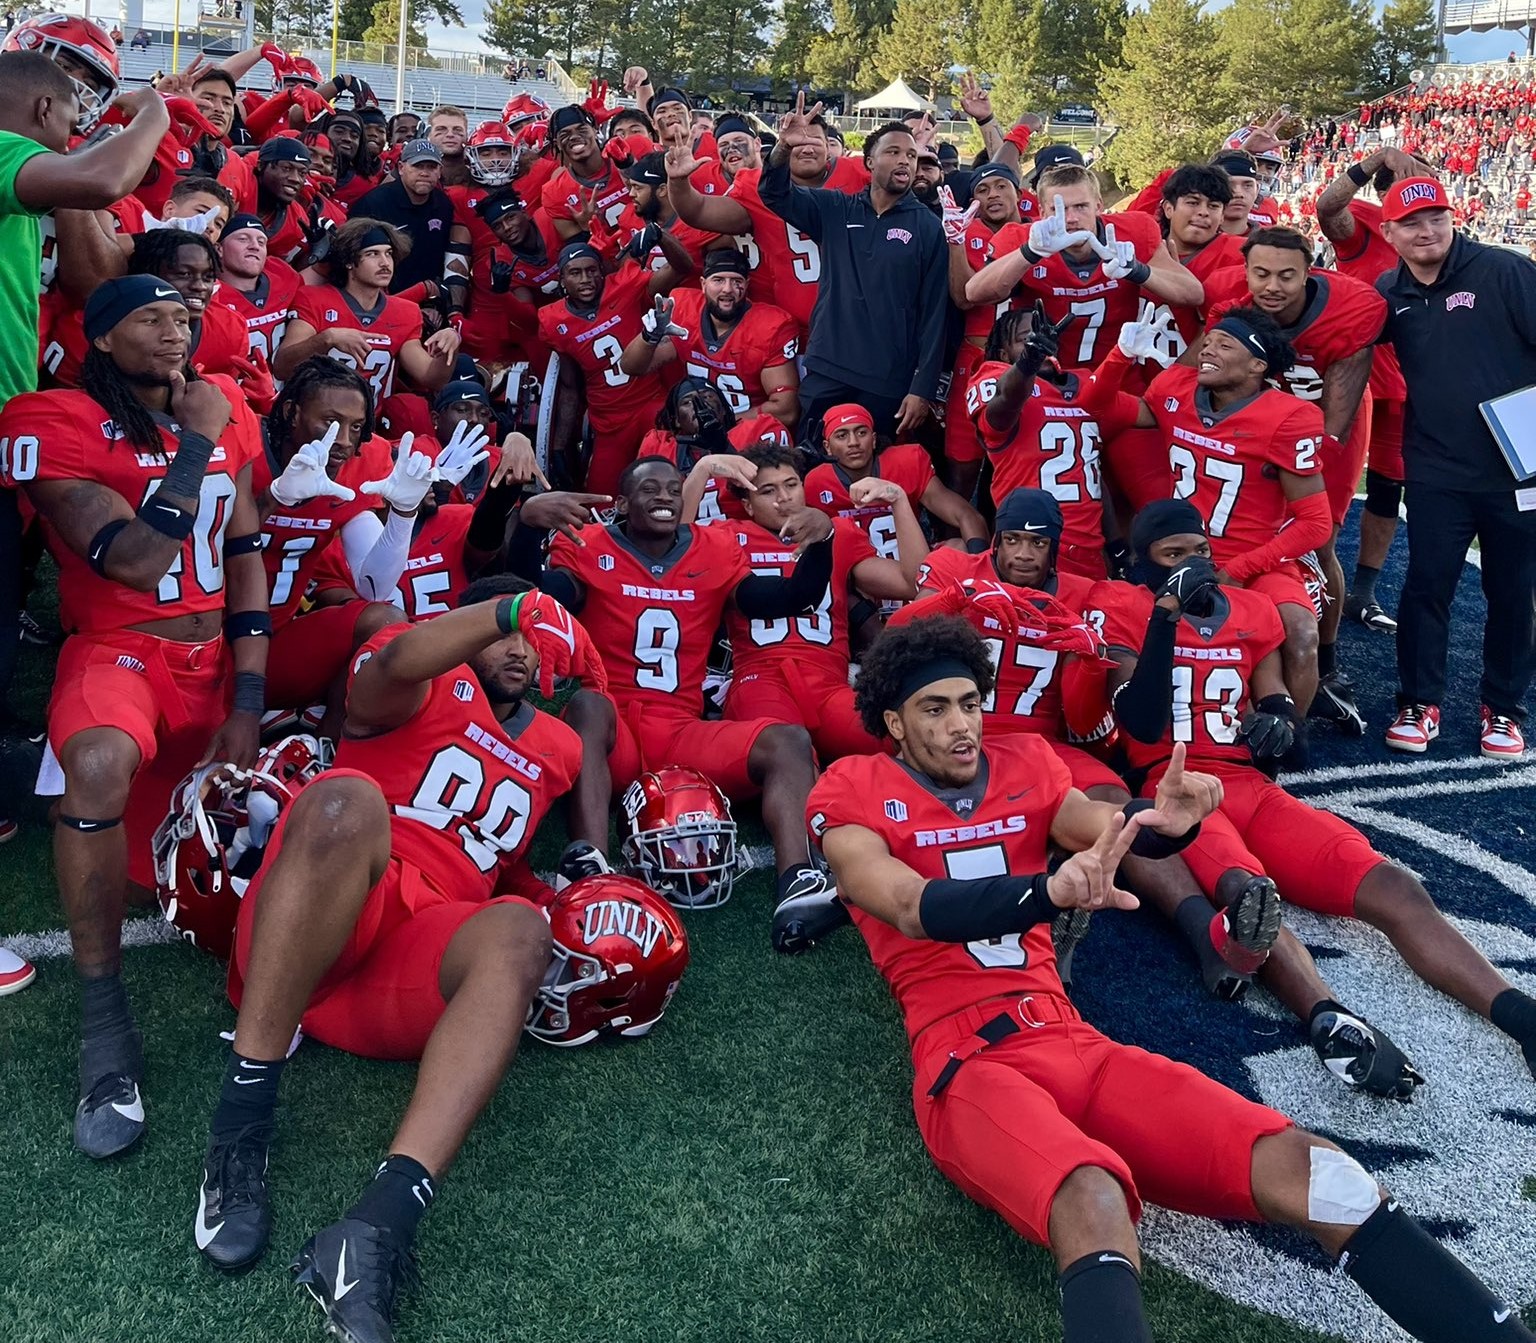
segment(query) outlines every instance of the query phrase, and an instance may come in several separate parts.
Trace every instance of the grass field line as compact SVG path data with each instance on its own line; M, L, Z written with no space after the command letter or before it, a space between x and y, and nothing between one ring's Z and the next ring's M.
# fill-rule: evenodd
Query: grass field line
M1466 792L1482 793L1536 785L1536 763L1514 768L1507 763L1502 766L1502 772L1471 781L1459 778L1404 784L1388 784L1384 786L1363 786L1332 791L1310 800L1324 802L1330 805L1414 799Z
M1366 762L1361 764L1333 766L1297 774L1283 774L1281 782L1290 790L1299 790L1341 781L1361 779L1377 776L1393 779L1424 774L1478 771L1493 773L1510 770L1509 762L1480 756L1433 758L1427 757Z
M1432 853L1444 856L1493 878L1530 903L1536 906L1536 874L1506 860L1462 836L1442 831L1367 805L1358 805L1329 798L1330 809L1343 818L1407 840Z

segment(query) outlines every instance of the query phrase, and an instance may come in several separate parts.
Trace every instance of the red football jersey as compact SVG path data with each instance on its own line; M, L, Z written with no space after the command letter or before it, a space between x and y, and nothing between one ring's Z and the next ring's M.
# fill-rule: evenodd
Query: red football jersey
M263 558L269 582L269 602L274 629L283 625L297 613L320 560L354 516L381 508L379 499L359 493L362 483L387 477L394 463L390 442L375 435L335 473L336 482L353 490L355 498L345 501L329 497L316 497L289 508L273 501L271 510L262 521ZM253 489L259 499L265 495L273 479L274 465L265 453L253 469Z
M738 423L728 434L729 443L738 453L763 443L792 447L792 437L781 421L771 415L759 414ZM721 479L712 476L701 497L695 520L702 526L725 519L745 520L747 515L744 503ZM678 466L686 477L692 463L680 460L677 436L672 432L656 428L649 431L641 441L636 458L661 457Z
M575 221L588 191L596 188L595 212L611 230L615 228L630 202L627 184L622 172L617 166L605 160L606 176L594 182L579 179L564 167L555 172L544 185L539 202L551 220Z
M750 169L737 173L726 193L744 207L752 219L752 235L772 281L774 302L794 319L802 331L808 330L819 287L822 261L818 242L791 225L762 202L758 189L760 170ZM823 187L855 196L868 185L868 173L845 157L834 162Z
M493 895L500 869L520 858L552 804L569 790L579 771L582 750L579 735L558 719L524 703L504 722L497 718L472 668L464 664L433 679L420 709L403 725L368 739L342 736L335 765L365 772L377 782L391 810L391 854L426 871L460 900L487 900ZM397 625L380 632L361 649L353 661L353 673L405 629Z
M987 304L964 310L964 337L985 343L998 319L1013 306L1010 298L1000 302ZM965 257L972 272L980 272L992 257L989 250L996 231L978 217L967 226L965 249Z
M560 533L550 547L549 567L567 570L586 588L586 599L580 615L607 668L611 694L623 712L630 705L676 717L702 717L702 688L713 638L736 586L751 573L746 551L733 527L680 526L673 549L657 560L638 552L617 525L583 530L583 547Z
M1340 273L1372 286L1380 275L1396 269L1400 260L1396 251L1386 242L1381 229L1381 205L1356 199L1350 202L1349 211L1357 225L1349 241L1335 246L1335 266ZM1394 349L1390 343L1376 346L1369 386L1372 394L1377 400L1400 401L1406 399L1406 387Z
M1176 497L1190 499L1206 521L1213 556L1219 567L1274 539L1287 517L1287 504L1278 471L1309 477L1321 472L1324 431L1320 408L1286 392L1267 388L1251 399L1212 414L1206 395L1197 387L1197 369L1175 365L1151 382L1144 397L1168 446Z
M416 531L399 585L383 599L403 610L413 622L429 619L453 609L458 595L469 585L465 549L474 507L469 504L447 504L422 520ZM354 589L354 580L347 563L343 546L328 547L315 568L315 590Z
M1238 290L1246 292L1245 259L1241 251L1246 239L1219 231L1214 238L1181 262L1206 288L1205 300L1199 307L1173 306L1146 295L1138 321L1155 322L1165 312L1172 314L1174 327L1163 347L1173 360L1179 358L1200 333L1205 323L1205 315L1214 302L1216 294L1224 292L1229 277L1234 277Z
M394 393L398 359L401 351L410 341L422 339L423 318L421 308L397 296L384 294L379 305L370 312L362 312L349 294L331 285L304 285L297 291L293 315L320 332L335 328L363 331L372 350L361 368L351 356L332 351L330 357L356 370L372 386L376 405Z
M219 301L216 295L207 305L193 335L193 340L188 352L188 361L204 375L223 374L235 375L234 359L243 359L249 352L249 342L246 324L241 317Z
M470 235L472 259L477 261L496 246L497 240L493 231L480 215L477 208L495 189L483 186L475 181L464 185L443 187L454 208L454 223L466 228Z
M1063 334L1059 362L1066 369L1092 369L1112 350L1122 325L1136 318L1141 300L1141 288L1125 279L1106 279L1098 256L1091 252L1087 263L1079 265L1060 252L1024 270L1014 306L1031 306L1036 299L1043 300L1048 318L1057 324L1070 314L1076 318ZM1114 225L1117 242L1134 242L1137 259L1147 263L1164 243L1157 223L1144 213L1102 213L1098 232L1102 241L1107 226ZM987 261L1007 254L1027 243L1030 223L1007 223L995 233L986 254Z
M712 382L735 414L743 415L766 398L761 379L762 370L794 363L799 353L798 327L790 315L774 305L751 303L722 341L705 330L705 300L701 289L675 291L673 321L688 331L686 336L671 336L683 374Z
M539 243L533 255L524 255L493 239L493 247L474 253L466 314L462 332L466 350L481 362L504 363L523 357L534 363L540 375L547 361L547 351L540 340L535 316L529 312L519 291L527 291L536 307L554 302L560 295L558 257L561 245L551 223L541 210L531 214ZM498 263L512 266L511 284L507 292L497 293L491 289L491 268Z
M1060 652L1040 646L1048 631L1023 619L1000 619L1001 606L971 604L961 613L981 634L997 674L997 684L983 703L986 737L992 741L997 733L1028 731L1059 740L1067 740L1061 688L1064 665ZM977 581L999 584L1013 592L1029 591L1003 582L995 569L990 551L972 556L945 546L932 550L918 574L918 589L946 587L950 581ZM1077 575L1058 573L1049 585L1048 594L1073 612L1084 612L1093 581ZM922 598L906 613L917 619L917 610L926 598Z
M218 301L216 295L197 322L188 351L188 361L205 375L235 375L232 359L245 356L248 349L244 327L240 320ZM63 294L54 297L54 317L48 331L49 339L43 353L41 366L59 386L72 389L80 386L83 363L89 348L83 329L83 310L63 302Z
M1047 742L1028 733L985 741L977 785L948 802L893 757L882 755L847 756L834 762L817 781L807 801L808 828L815 837L847 824L861 826L881 836L893 856L926 879L964 879L1044 873L1051 825L1072 784L1067 769ZM995 997L1037 995L1065 996L1055 963L1048 921L1027 932L962 944L909 938L890 925L854 907L850 913L901 1008L910 1040L938 1020Z
M595 432L617 432L631 420L638 406L664 400L663 384L657 371L636 377L623 372L619 366L624 349L641 331L641 316L651 303L648 291L649 272L629 261L618 271L607 277L597 308L590 316L576 311L567 298L539 310L539 334L551 349L575 361L584 376L587 410Z
M748 619L732 606L726 611L726 630L731 645L733 674L739 677L752 672L791 668L791 685L801 669L815 669L832 679L846 681L850 662L848 611L852 571L859 563L876 556L867 534L848 519L835 519L833 525L833 573L827 589L814 609L792 619ZM795 553L778 536L757 524L749 521L734 525L754 573L788 577L796 562Z
M1058 501L1064 518L1063 543L1096 551L1104 545L1100 443L1104 437L1112 438L1133 423L1121 417L1102 425L1092 411L1080 404L1086 390L1086 379L1070 372L1063 386L1037 376L1017 422L1011 429L997 430L986 420L985 407L996 395L998 381L1011 365L991 360L977 368L968 386L966 407L992 465L991 497L997 506L1016 488L1043 489Z
M1386 301L1370 285L1337 272L1313 270L1308 281L1308 301L1296 324L1282 329L1296 351L1296 364L1284 375L1287 390L1305 401L1321 401L1324 378L1332 364L1374 344L1384 325L1387 313ZM1246 293L1238 299L1213 306L1209 317L1213 324L1231 308L1249 303Z
M886 558L899 559L893 518L888 504L875 503L855 508L849 493L852 481L837 463L822 463L807 473L804 483L806 504L835 518L849 518L867 532L877 553ZM914 444L897 444L878 452L872 464L870 476L896 482L907 496L914 510L920 509L922 496L936 475L931 458L923 448Z
M146 593L101 576L44 522L43 535L58 564L62 622L67 632L104 633L159 620L221 609L224 605L224 541L236 498L236 477L263 454L260 423L236 385L226 377L209 378L231 403L232 415L215 448L201 487L198 512L180 554L155 589ZM107 411L85 392L53 391L18 395L0 411L0 463L4 485L25 487L32 481L87 480L115 491L135 510L156 490L177 450L178 427L161 427L162 451L143 452L126 445Z
M223 281L214 290L213 302L232 311L243 320L246 330L247 350L258 350L269 363L280 344L304 281L287 263L270 257L254 290L248 292L237 289Z
M1252 675L1262 660L1284 642L1284 628L1274 602L1266 595L1235 587L1222 587L1218 608L1208 619L1182 615L1175 637L1171 728L1159 744L1144 744L1122 733L1120 738L1134 768L1150 768L1169 759L1174 742L1185 743L1190 764L1221 761L1251 764L1250 752L1238 737L1241 718L1247 706ZM1155 598L1145 586L1107 580L1094 585L1088 596L1088 619L1110 648L1140 654Z

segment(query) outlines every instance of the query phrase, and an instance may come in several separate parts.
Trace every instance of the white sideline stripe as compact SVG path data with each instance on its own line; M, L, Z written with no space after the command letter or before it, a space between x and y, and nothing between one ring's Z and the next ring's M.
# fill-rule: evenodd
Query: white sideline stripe
M1426 757L1330 767L1304 773L1283 775L1281 781L1289 789L1300 789L1339 781L1363 779L1378 775L1386 779L1399 779L1404 776L1440 772L1497 771L1510 769L1509 762L1478 756L1440 759Z
M25 960L34 961L66 958L72 953L71 939L67 929L56 929L45 933L0 935L0 943ZM121 946L125 949L176 944L180 941L180 935L172 925L161 918L135 917L124 921ZM746 849L753 870L773 871L774 856L772 847L765 845ZM540 879L549 882L553 873L540 873Z
M1397 786L1349 788L1329 793L1315 800L1335 809L1339 806L1418 798L1470 791L1480 793L1536 785L1536 762L1522 767L1503 766L1503 772L1488 779L1479 780L1469 787L1467 780L1455 779Z

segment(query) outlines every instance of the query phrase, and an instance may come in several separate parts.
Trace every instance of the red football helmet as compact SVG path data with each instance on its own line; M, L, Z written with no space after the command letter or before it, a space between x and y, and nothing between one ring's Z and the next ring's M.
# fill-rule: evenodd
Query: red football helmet
M624 794L620 853L623 867L678 907L691 909L717 907L729 900L738 866L736 829L727 800L713 782L695 770L672 766L643 774Z
M519 92L510 99L503 110L502 121L510 128L515 128L521 123L547 116L550 110L546 102L534 95L524 92Z
M280 82L283 88L288 88L296 84L301 84L311 88L318 88L322 81L322 74L317 64L311 59L297 55L289 56L287 65L281 72Z
M470 138L465 151L471 176L479 183L488 187L501 187L511 182L515 174L517 157L516 143L511 131L502 122L488 121L479 126Z
M326 748L314 738L294 735L262 750L250 772L217 762L194 770L175 788L169 814L154 833L153 848L158 900L166 918L190 943L221 958L229 957L239 902L260 864L278 816L299 789L326 767Z
M117 94L120 82L120 64L117 49L105 30L92 21L68 14L55 13L36 16L25 20L11 29L1 49L5 51L37 51L56 61L61 53L87 67L94 79L88 82L72 69L65 69L76 89L80 113L77 129L82 134L93 129Z
M677 914L649 888L633 878L604 874L581 879L562 890L546 909L555 948L550 967L531 1007L524 1029L547 1043L566 1047L584 1044L606 1033L636 1038L647 1034L663 1015L690 960L687 935Z

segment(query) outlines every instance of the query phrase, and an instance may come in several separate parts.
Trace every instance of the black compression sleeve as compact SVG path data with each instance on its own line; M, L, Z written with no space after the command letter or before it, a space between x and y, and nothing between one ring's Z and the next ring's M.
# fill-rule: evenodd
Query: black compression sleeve
M742 614L753 619L773 619L796 616L816 604L826 590L832 575L832 545L830 536L822 541L809 545L801 555L792 573L785 578L752 574L741 581L734 591L735 604Z
M521 493L515 486L504 485L493 489L487 488L476 504L466 539L469 546L480 551L501 552L506 544L507 520Z
M1144 826L1138 828L1130 850L1133 855L1153 859L1166 858L1186 848L1199 834L1201 826L1198 822L1179 836L1168 836ZM1127 821L1138 812L1154 809L1156 803L1150 799L1135 799L1124 804L1121 810Z
M1154 606L1137 665L1130 679L1115 693L1112 709L1119 726L1138 742L1154 744L1161 740L1170 723L1172 708L1172 666L1178 615Z
M163 492L169 498L182 498L197 499L215 446L213 441L195 431L183 428L180 433L176 455L172 458L156 493Z
M573 614L579 614L583 603L583 595L574 577L563 569L545 569L538 575L537 584L540 590L555 598Z
M926 883L920 896L919 919L930 940L961 943L1024 932L1053 918L1057 911L1046 893L1046 875L1000 876L962 880L937 878Z

